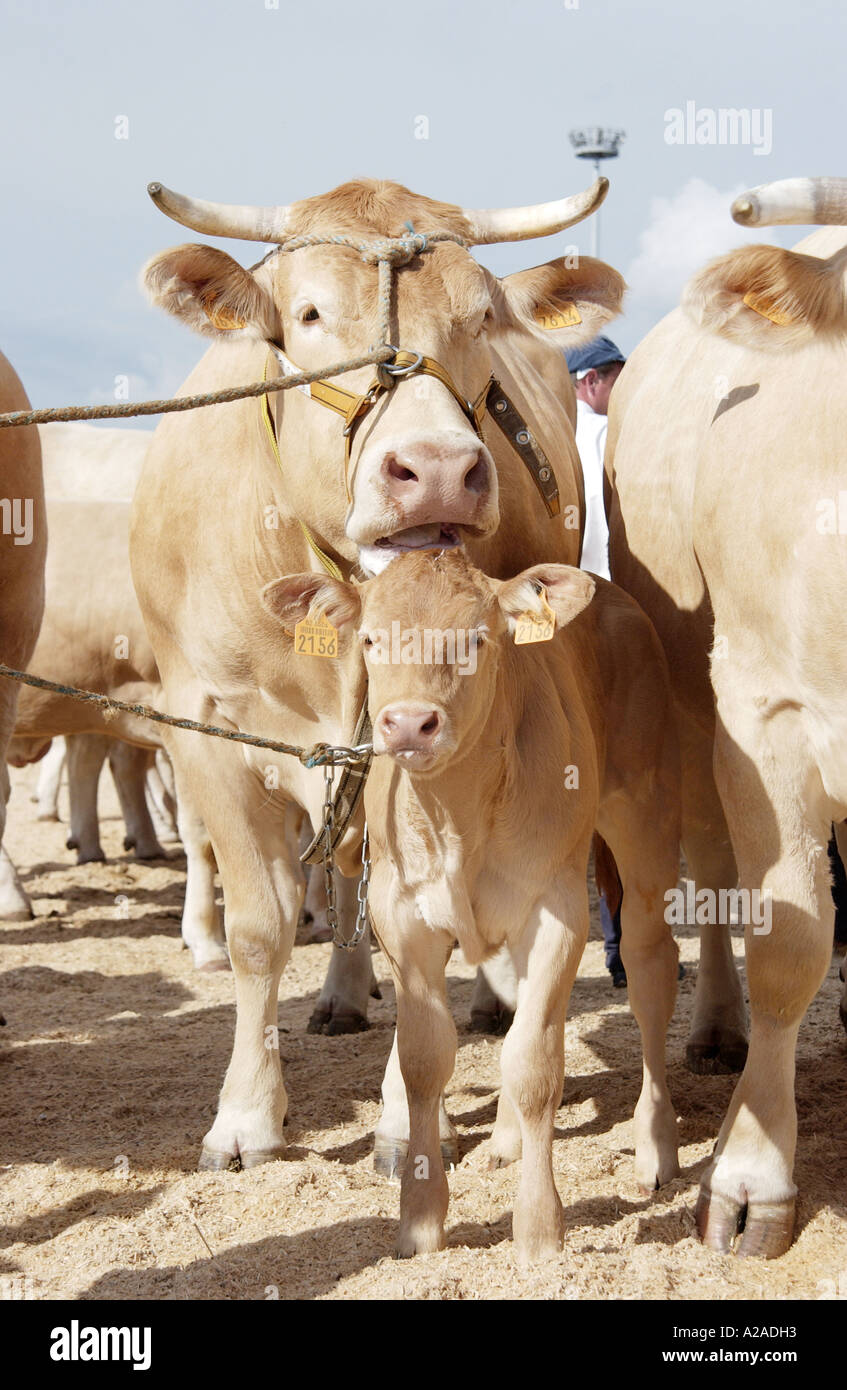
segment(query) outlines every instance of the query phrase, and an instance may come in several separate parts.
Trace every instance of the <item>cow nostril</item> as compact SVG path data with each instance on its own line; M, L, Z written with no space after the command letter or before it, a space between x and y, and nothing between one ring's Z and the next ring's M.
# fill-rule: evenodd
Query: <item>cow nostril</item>
M466 474L464 480L464 488L474 493L483 493L488 485L488 466L481 452L480 452L475 463Z
M438 729L439 725L438 715L434 712L420 727L421 734L434 734Z
M389 477L402 482L417 481L417 476L413 470L401 464L395 455L390 455L387 460L387 472Z

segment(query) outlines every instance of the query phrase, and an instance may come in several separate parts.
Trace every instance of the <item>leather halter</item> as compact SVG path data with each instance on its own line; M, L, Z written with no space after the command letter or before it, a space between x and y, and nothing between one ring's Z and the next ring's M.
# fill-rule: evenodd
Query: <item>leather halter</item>
M392 345L393 359L378 365L375 379L364 394L357 395L329 380L320 380L297 388L314 400L343 417L345 442L344 477L347 502L352 500L349 483L349 465L353 433L357 425L376 404L382 394L392 390L397 380L416 374L432 376L444 386L455 399L479 438L483 441L482 424L487 411L526 465L550 517L558 516L560 509L559 494L554 472L545 454L496 378L492 375L475 400L471 401L460 392L445 369L434 359ZM292 362L277 344L269 341L269 347L286 375L298 374L302 369ZM265 396L266 423L271 419Z

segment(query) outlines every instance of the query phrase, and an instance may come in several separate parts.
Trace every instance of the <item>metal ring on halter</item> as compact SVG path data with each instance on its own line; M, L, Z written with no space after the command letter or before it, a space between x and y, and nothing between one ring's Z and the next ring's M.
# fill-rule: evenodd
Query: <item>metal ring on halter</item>
M415 361L407 365L398 366L389 362L381 363L380 366L390 375L394 377L399 377L416 372L420 367L423 361L423 353L415 353ZM389 345L396 354L400 350L392 345Z

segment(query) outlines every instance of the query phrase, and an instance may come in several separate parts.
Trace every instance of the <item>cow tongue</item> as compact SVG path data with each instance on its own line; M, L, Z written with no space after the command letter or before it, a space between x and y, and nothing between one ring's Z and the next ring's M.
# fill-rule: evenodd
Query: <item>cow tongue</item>
M434 523L426 525L407 528L377 541L377 545L400 549L412 549L432 547L441 541L443 528L441 523Z

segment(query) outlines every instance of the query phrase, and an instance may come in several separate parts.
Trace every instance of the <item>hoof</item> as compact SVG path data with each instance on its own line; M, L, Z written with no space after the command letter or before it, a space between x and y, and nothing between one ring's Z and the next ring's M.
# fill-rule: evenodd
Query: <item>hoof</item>
M780 1257L789 1250L793 1242L796 1208L795 1198L780 1203L748 1203L743 1233L736 1252L738 1256L771 1259Z
M485 1010L471 1010L469 1031L497 1036L503 1036L508 1032L514 1017L513 1012L503 1007L499 1007L492 1012Z
M100 862L105 862L106 857L102 849L85 854L77 851L77 866L89 863ZM76 845L70 846L68 847L76 848Z
M732 1243L736 1236L743 1220L743 1208L741 1204L701 1186L695 1211L695 1219L697 1230L701 1240L708 1248L723 1253L731 1253Z
M237 1167L237 1156L208 1148L204 1145L198 1164L198 1171L222 1171Z
M740 1038L730 1039L724 1041L702 1042L690 1042L686 1049L686 1066L691 1072L701 1075L728 1075L742 1072L746 1063L748 1049L746 1040Z
M377 1136L375 1140L373 1164L374 1172L389 1179L401 1178L408 1154L408 1141L384 1139ZM458 1167L459 1160L458 1140L454 1137L442 1139L440 1145L445 1174Z
M383 998L379 984L375 980L370 991L370 997L379 1000Z
M790 1249L793 1239L796 1203L793 1198L777 1203L750 1203L746 1205L701 1187L695 1214L697 1229L702 1241L707 1247L722 1253L732 1253L734 1240L742 1232L734 1251L738 1256L771 1259L780 1257Z
M388 1179L401 1178L408 1152L408 1142L404 1140L393 1140L381 1139L378 1135L375 1139L373 1162L374 1172Z
M57 822L61 819L56 812L50 811L38 813L36 818L37 822ZM36 800L36 798L31 798L32 800Z
M125 852L129 852L135 848L136 842L134 838L126 835L123 840L123 847Z
M22 906L21 907L12 909L7 912L0 911L0 921L12 923L21 922L27 922L35 919L35 915L31 908Z
M370 1028L366 1017L354 1010L335 1012L331 1009L320 1005L313 1011L307 1026L307 1033L332 1036L362 1032Z
M284 1157L285 1151L284 1147L278 1147L266 1150L246 1150L241 1155L241 1167L245 1170L253 1168L276 1161Z

